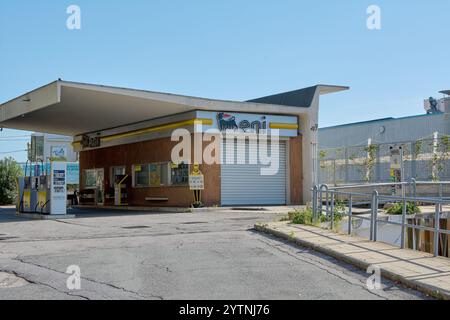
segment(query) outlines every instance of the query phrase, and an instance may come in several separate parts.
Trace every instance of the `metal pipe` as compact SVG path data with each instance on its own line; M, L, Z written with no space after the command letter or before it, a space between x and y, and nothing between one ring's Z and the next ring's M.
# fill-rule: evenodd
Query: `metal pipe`
M416 185L416 180L415 178L411 178L411 186L410 186L412 190L410 191L412 191L412 195L411 195L414 199L416 196L416 190L417 192Z
M352 214L353 198L352 194L350 194L349 197L349 203L348 220L348 234L351 235L352 233Z
M322 186L320 186L319 191L319 211L321 215L323 211L323 203L322 190Z
M318 187L316 184L313 189L312 201L313 201L312 205L313 217L313 221L316 222L317 212L317 199L318 193L317 195Z
M320 216L324 215L323 214L323 195L324 189L326 192L326 213L328 216L328 192L327 192L329 188L327 185L323 184L320 188ZM320 218L319 216L318 219Z
M402 213L401 222L389 221L385 224L396 225L401 228L401 248L406 248L406 233L408 229L412 229L414 239L416 230L422 230L434 233L435 246L434 250L435 255L439 255L439 242L441 234L445 234L450 235L450 230L440 230L440 216L443 204L450 204L450 199L443 198L443 185L450 185L450 182L432 183L423 183L429 185L439 185L439 198L425 197L417 198L417 182L413 178L407 183L411 188L409 197L404 197L385 195L380 195L377 190L373 191L370 199L370 193L359 193L340 190L346 188L329 188L327 185L315 186L313 197L313 205L314 215L316 219L321 218L317 214L323 215L323 194L325 191L326 201L326 216L331 219L330 224L332 229L334 229L335 208L336 196L348 197L348 234L352 234L353 205L355 198L367 197L366 199L370 200L371 208L371 212L370 217L357 217L360 219L370 221L370 241L377 241L378 225L378 207L381 200L387 200L402 203ZM408 207L408 202L416 203L421 202L435 205L435 225L430 227L412 224L407 223ZM413 248L417 249L417 244L413 240ZM321 203L316 203L319 198ZM380 184L383 185L393 185L391 184ZM320 212L317 210L320 205Z
M406 222L407 208L407 202L405 199L403 202L402 218L401 229L401 248L404 249L405 247L405 231L406 227L405 226Z
M367 184L347 185L343 185L339 187L334 187L330 189L334 190L350 189L363 188L377 187L390 186L397 186L408 185L411 183L409 182L391 182L389 183L377 183ZM429 181L416 181L414 178L414 185L436 185L440 183L444 185L450 185L450 181L435 182Z
M378 198L378 191L374 191L375 196L374 215L374 226L373 237L373 241L377 241L377 232L378 214L378 205L379 207Z
M371 212L370 231L370 240L372 241L376 241L375 231L376 227L376 214L378 210L377 205L377 197L378 193L377 191L373 191L372 195L371 206Z
M438 204L436 204L435 211L435 221L434 240L434 255L435 257L439 256L439 241L440 235L439 237L440 223L440 205Z
M334 228L334 209L335 195L333 192L331 195L331 221L330 226L332 231Z

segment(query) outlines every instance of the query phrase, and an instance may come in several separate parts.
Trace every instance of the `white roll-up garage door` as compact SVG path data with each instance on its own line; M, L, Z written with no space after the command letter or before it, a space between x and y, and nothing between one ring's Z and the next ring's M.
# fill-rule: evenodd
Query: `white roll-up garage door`
M261 175L261 168L269 166L263 165L258 160L258 164L248 164L251 157L257 155L257 147L250 148L247 140L245 147L246 164L232 164L226 163L226 147L222 144L222 151L223 159L221 167L221 201L223 206L240 205L286 205L286 141L280 141L279 146L280 150L279 155L279 171L274 175ZM236 155L238 148L236 142L234 149Z

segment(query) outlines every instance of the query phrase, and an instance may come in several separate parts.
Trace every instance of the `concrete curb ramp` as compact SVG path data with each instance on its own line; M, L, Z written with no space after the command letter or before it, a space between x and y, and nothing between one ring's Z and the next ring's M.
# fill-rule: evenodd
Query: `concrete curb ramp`
M254 228L258 231L270 234L289 241L301 246L307 247L358 267L366 271L369 266L379 266L382 276L390 280L399 282L406 286L439 299L450 300L450 259L443 257L438 257L422 252L399 248L391 245L379 242L372 242L367 239L334 233L330 231L311 226L293 225L288 222L276 222L267 224L257 224Z

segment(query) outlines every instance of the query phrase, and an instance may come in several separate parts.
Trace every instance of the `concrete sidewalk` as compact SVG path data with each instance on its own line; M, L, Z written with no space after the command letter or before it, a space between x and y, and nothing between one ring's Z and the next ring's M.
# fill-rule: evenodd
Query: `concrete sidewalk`
M372 242L367 239L334 233L334 232L311 226L295 225L285 222L275 222L267 224L259 224L255 225L256 230L274 235L302 246L310 248L356 266L365 270L371 265L380 267L383 277L399 282L409 287L423 292L436 298L450 300L450 259L442 257L435 257L427 253L400 248L380 242Z

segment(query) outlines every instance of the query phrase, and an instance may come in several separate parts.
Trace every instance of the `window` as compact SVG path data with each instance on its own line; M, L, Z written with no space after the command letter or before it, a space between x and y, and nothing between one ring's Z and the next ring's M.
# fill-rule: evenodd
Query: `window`
M136 165L133 167L134 181L134 186L137 187L144 187L149 186L149 166L147 165Z
M85 188L95 188L97 185L97 170L93 169L91 170L85 170Z
M189 181L189 165L182 162L181 164L171 164L171 184L174 185L188 185Z
M39 160L45 160L44 157L44 136L33 136L35 135L31 136L31 145L29 145L28 150L28 160L35 162Z
M125 176L126 174L126 170L125 166L113 166L115 167L111 167L110 183L111 185L117 182L116 180L118 176Z
M169 170L168 163L159 163L155 164L151 164L149 165L150 171L150 186L153 187L165 186L169 185L169 178L168 174Z
M151 163L153 164L137 165L133 166L133 187L156 187L167 186L171 185L171 167L169 163Z
M85 181L84 185L86 189L100 188L101 189L103 185L103 180L104 178L103 173L103 169L86 169L88 170L84 170L85 177Z

